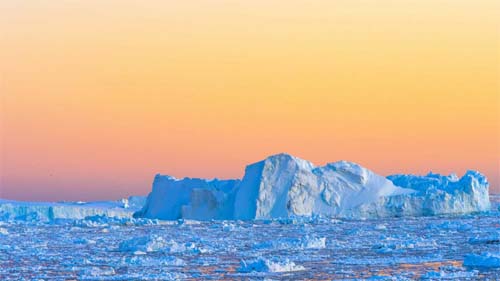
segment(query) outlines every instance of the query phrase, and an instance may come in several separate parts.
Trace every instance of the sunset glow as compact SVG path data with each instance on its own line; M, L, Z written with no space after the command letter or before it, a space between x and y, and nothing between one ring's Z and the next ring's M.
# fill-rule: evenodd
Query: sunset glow
M438 172L463 174L467 169L479 170L488 177L494 192L500 192L500 50L498 1L365 1L359 0L317 1L19 1L8 0L0 2L0 84L1 198L29 200L83 200L117 198L127 195L149 193L154 174L161 173L181 177L242 177L246 164L260 160L271 154L285 152L310 160L318 165L343 159L356 162L381 174Z

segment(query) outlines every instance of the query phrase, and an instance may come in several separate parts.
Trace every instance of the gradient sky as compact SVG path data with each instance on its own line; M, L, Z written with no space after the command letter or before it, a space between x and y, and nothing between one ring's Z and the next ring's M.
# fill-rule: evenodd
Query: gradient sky
M283 1L265 0L189 1L5 0L0 2L0 111L1 131L0 198L29 200L86 200L116 198L149 192L154 174L161 173L182 177L242 177L245 165L279 152L287 152L312 161L318 165L343 159L357 162L381 174L438 172L463 174L467 169L476 169L487 175L495 191L499 192L500 156L500 62L499 1L429 0L402 1L388 0Z

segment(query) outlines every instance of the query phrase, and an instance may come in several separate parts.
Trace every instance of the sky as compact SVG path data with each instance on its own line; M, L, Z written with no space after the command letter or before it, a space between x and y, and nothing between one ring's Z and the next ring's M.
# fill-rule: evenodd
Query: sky
M500 192L500 15L500 1L433 0L349 0L323 1L227 0L171 1L91 0L51 1L3 0L0 6L0 198L23 200L88 200L115 199L134 194L148 194L156 172L180 177L237 178L243 175L245 166L275 153L286 152L320 165L340 160L354 161L380 174L437 172L462 174L468 169L479 170L487 176L494 192Z

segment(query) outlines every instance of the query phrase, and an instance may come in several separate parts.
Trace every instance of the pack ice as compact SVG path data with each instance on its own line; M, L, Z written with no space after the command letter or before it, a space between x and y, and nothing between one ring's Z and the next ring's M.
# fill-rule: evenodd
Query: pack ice
M431 174L426 176L404 175L396 175L385 178L355 163L343 161L328 164L316 168L311 162L286 154L278 154L246 167L244 179L224 180L211 180L192 178L177 179L171 176L157 175L154 180L152 191L148 196L144 207L133 215L137 217L153 218L171 220L184 218L200 220L219 219L235 219L242 220L321 216L326 217L353 218L370 218L400 216L416 216L487 211L490 207L488 195L489 185L484 175L474 171L468 171L460 180L456 175L446 176Z

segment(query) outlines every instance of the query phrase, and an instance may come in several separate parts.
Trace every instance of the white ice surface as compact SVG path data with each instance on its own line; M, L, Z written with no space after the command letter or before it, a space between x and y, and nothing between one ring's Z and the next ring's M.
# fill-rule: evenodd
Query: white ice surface
M354 163L341 161L317 167L308 161L286 154L278 154L256 163L247 166L243 180L211 180L190 178L180 179L169 176L157 175L143 209L135 214L136 217L154 218L171 220L184 218L200 220L221 219L236 219L241 220L323 216L345 218L367 218L448 214L486 211L490 209L488 194L489 185L485 177L477 172L469 171L460 179L454 175L446 176L431 174L425 176L397 175L386 178Z
M114 201L84 202L29 202L6 200L0 200L0 220L46 221L51 221L59 219L82 220L86 218L100 216L110 218L132 218L133 214L141 208L145 201L145 197L135 196L131 198Z
M269 259L262 258L258 258L258 259L246 261L247 260L242 260L240 264L239 272L244 272L242 273L251 272L289 272L305 270L304 266L297 265L293 262L286 259L282 261L278 261Z

